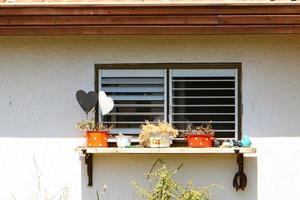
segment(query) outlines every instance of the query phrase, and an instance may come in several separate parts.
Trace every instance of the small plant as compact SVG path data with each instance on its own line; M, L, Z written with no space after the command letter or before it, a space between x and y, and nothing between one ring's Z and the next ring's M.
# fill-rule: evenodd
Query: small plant
M35 177L36 185L35 194L29 199L34 200L68 200L69 198L69 191L68 187L63 187L58 191L54 194L49 195L47 191L47 189L44 185L42 179L42 173L35 157L35 155L33 159L35 170ZM16 198L12 193L11 195L11 199L13 200L17 200L19 198Z
M76 123L76 124L75 128L80 130L83 131L107 131L109 132L111 130L112 126L108 125L104 125L101 123L96 123L94 119L87 119L89 120L84 120Z
M149 190L144 188L136 182L132 182L132 184L136 190L138 195L142 197L142 199L147 200L209 200L212 198L214 189L218 187L215 185L213 185L206 187L195 188L191 181L184 186L176 181L174 177L175 177L176 173L180 170L183 164L175 169L171 169L167 168L163 161L160 160L156 161L149 173L144 174L150 181L154 181L155 183L154 187ZM162 163L162 167L153 172L153 168L159 163Z
M193 128L192 124L189 124L187 127L187 134L193 134L206 135L210 135L214 136L215 133L213 128L212 127L212 121L208 122L210 123L204 124L203 124L194 128Z
M142 124L142 129L139 136L140 146L146 147L144 146L149 146L150 141L150 137L156 135L166 136L171 137L177 137L178 135L178 130L173 128L169 123L165 122L158 122L158 124L152 124L148 121L146 121L145 124Z
M93 117L95 114L95 109L94 109L88 113L86 119L87 120L83 120L76 123L75 128L82 131L110 131L112 127L111 125L105 125L102 123L97 123L95 122L95 118Z

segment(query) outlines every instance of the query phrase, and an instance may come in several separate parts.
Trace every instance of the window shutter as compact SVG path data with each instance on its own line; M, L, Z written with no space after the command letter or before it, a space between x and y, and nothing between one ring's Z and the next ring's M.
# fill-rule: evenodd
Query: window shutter
M169 93L170 99L169 103L170 117L170 121L174 126L180 130L186 130L187 123L192 123L195 127L212 120L212 125L216 132L216 137L221 138L237 138L237 119L238 121L237 112L238 107L237 78L237 70L233 69L175 69L170 71L170 78Z
M165 100L166 98L166 70L130 69L121 70L117 69L113 70L100 70L100 89L106 92L108 96L112 97L115 103L114 109L102 119L100 115L99 118L104 124L108 123L113 125L112 133L133 134L139 134L141 124L145 122L145 120L152 122L162 121L166 119L166 109L167 105Z

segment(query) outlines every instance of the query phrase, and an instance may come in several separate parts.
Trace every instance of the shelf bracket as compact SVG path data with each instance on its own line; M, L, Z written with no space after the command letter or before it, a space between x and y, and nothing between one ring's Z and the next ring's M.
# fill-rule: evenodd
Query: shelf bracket
M236 151L235 149L235 153L237 157L237 161L238 169L239 169L237 173L235 175L233 181L233 186L236 190L236 191L240 190L240 189L244 191L246 187L247 183L247 177L245 173L244 172L244 154L239 152L241 151L237 149Z
M87 166L87 170L88 182L88 186L93 186L93 154L91 153L87 153L86 150L83 150L84 160L85 158L85 163Z

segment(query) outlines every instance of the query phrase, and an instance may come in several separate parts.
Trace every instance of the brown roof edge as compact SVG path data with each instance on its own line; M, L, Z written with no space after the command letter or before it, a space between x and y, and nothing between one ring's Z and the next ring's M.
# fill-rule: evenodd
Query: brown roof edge
M241 6L245 7L266 6L276 7L285 6L300 6L300 3L296 1L291 1L286 3L273 1L267 2L256 2L252 3L246 2L235 2L231 1L233 2L223 2L225 3L217 2L213 3L215 2L191 3L146 3L148 2L142 3L91 3L87 2L83 3L14 3L0 2L0 7L41 7L39 8L46 7L150 7L191 7L189 6L198 7L203 7L212 6L221 7L219 6L226 7L237 7Z
M2 4L0 7L0 35L104 35L191 35L213 34L217 35L236 34L300 34L300 4L192 4L97 4L54 4L14 5Z

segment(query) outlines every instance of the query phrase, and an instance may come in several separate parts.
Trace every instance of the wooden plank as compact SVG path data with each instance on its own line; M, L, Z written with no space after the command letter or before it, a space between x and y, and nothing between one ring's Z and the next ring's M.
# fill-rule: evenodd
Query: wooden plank
M80 5L29 5L9 6L9 5L0 5L0 16L5 16L9 15L14 16L25 15L29 16L52 15L178 15L213 14L213 15L218 14L300 14L300 4L295 4L285 5L275 4L269 5L247 4L243 5L239 4L197 4L193 5L177 4L172 5L168 4L166 5L162 4L154 5L102 5L94 5L92 4Z
M182 147L160 148L107 148L92 148L80 147L75 150L78 151L86 150L86 153L105 154L233 154L237 153L234 151L238 151L241 153L249 154L256 153L256 148L203 148L196 148Z
M300 34L300 25L280 25L276 26L268 25L263 25L259 26L253 25L255 26L179 26L181 27L175 26L36 26L32 27L20 26L16 27L4 26L0 27L0 35L204 35L208 35L212 34L217 35L256 34Z
M218 16L219 20L219 23L223 25L235 25L239 24L240 25L259 24L300 24L300 15L220 15Z
M19 5L9 6L0 6L0 35L189 35L212 34L218 35L237 34L299 34L300 16L300 4L284 5L229 4L203 5L195 4L194 6L190 6L176 4L172 5L168 4L146 6L144 5L90 5L66 5L62 6L48 5L39 5L23 6Z
M212 16L205 15L201 16L52 16L44 16L36 17L30 16L20 17L0 17L0 26L18 26L41 25L47 26L52 25L167 25L187 25L185 24L194 25L209 25L218 24L218 20L217 16Z

